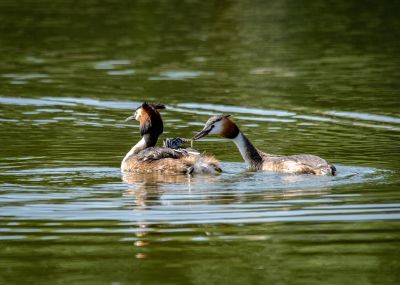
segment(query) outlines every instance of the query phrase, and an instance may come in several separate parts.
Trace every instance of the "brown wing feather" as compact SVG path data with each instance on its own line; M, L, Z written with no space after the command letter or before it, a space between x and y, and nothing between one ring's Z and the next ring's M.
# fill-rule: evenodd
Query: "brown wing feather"
M136 155L136 158L140 161L151 161L168 158L173 158L175 159L180 158L185 155L187 153L183 150L177 150L169 148L163 147L151 147L143 150Z
M123 171L138 173L149 173L153 172L172 173L187 173L189 168L189 167L185 161L180 159L169 158L159 159L161 160L147 161L139 160L135 157L134 157L128 161L127 161L123 168Z
M307 174L324 175L328 174L335 175L336 168L323 159L317 156L305 154L296 155L288 156L278 156L263 154L264 162L262 168L264 170L276 171L281 172L300 174Z
M122 170L126 172L141 173L161 172L164 173L210 173L221 172L221 169L217 160L212 156L197 154L192 154L182 150L178 150L162 147L151 147L153 148L148 148L131 157L122 164Z

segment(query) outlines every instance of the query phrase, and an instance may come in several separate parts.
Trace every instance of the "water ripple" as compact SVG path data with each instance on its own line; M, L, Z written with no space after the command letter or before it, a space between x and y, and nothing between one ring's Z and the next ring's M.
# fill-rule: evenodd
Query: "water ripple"
M235 106L231 106L211 104L189 103L182 103L177 105L177 106L186 108L191 109L202 109L221 112L226 113L232 112L235 113L241 113L257 115L268 116L294 116L296 113L283 110L267 110L252 108L241 107Z
M129 221L136 220L138 224L166 223L170 224L275 222L280 221L309 221L338 220L342 218L349 220L367 220L381 218L393 219L400 211L400 203L354 205L350 207L342 204L344 199L350 199L355 196L330 196L330 189L337 186L380 180L384 173L372 168L357 168L338 165L338 177L324 177L287 175L258 172L247 172L243 163L222 163L226 172L217 177L201 176L187 177L183 175L169 176L152 174L123 176L124 183L114 184L120 176L118 168L80 167L47 168L13 170L3 171L1 175L9 177L21 177L20 184L24 180L29 183L31 177L62 181L67 177L70 181L84 179L95 183L90 190L82 187L69 188L59 185L56 192L43 189L43 193L33 193L20 186L12 185L3 188L0 198L3 215L16 219L81 220L112 220ZM95 181L109 179L108 183L97 183ZM12 193L5 190L13 189ZM262 196L265 201L259 201ZM316 194L320 198L313 198Z

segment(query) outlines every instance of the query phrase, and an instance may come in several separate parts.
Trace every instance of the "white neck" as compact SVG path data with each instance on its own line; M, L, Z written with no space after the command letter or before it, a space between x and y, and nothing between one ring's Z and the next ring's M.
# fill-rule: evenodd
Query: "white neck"
M132 148L125 156L123 160L124 163L128 158L134 154L135 154L144 149L148 146L147 145L146 141L144 137L142 137L142 139L135 145Z
M257 150L243 133L239 132L239 133L233 140L240 152L243 158L247 164L251 167L253 167L258 168L259 166L262 162L262 158Z
M246 148L246 142L242 133L240 131L239 133L233 140L233 141L236 145L240 152L244 160L247 162L246 155L247 146Z

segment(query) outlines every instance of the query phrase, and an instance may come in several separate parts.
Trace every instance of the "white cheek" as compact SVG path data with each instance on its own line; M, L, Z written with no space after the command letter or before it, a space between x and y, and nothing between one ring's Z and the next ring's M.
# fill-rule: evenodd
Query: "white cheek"
M220 134L222 131L222 126L220 122L216 122L218 123L214 124L214 128L210 131L210 134Z
M141 113L139 110L135 112L135 120L139 121Z

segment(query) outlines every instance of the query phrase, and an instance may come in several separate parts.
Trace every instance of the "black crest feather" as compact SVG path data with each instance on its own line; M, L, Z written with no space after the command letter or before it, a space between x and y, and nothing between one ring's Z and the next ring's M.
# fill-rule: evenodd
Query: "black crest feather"
M166 109L166 106L162 104L157 103L155 104L151 104L152 107L157 110Z

